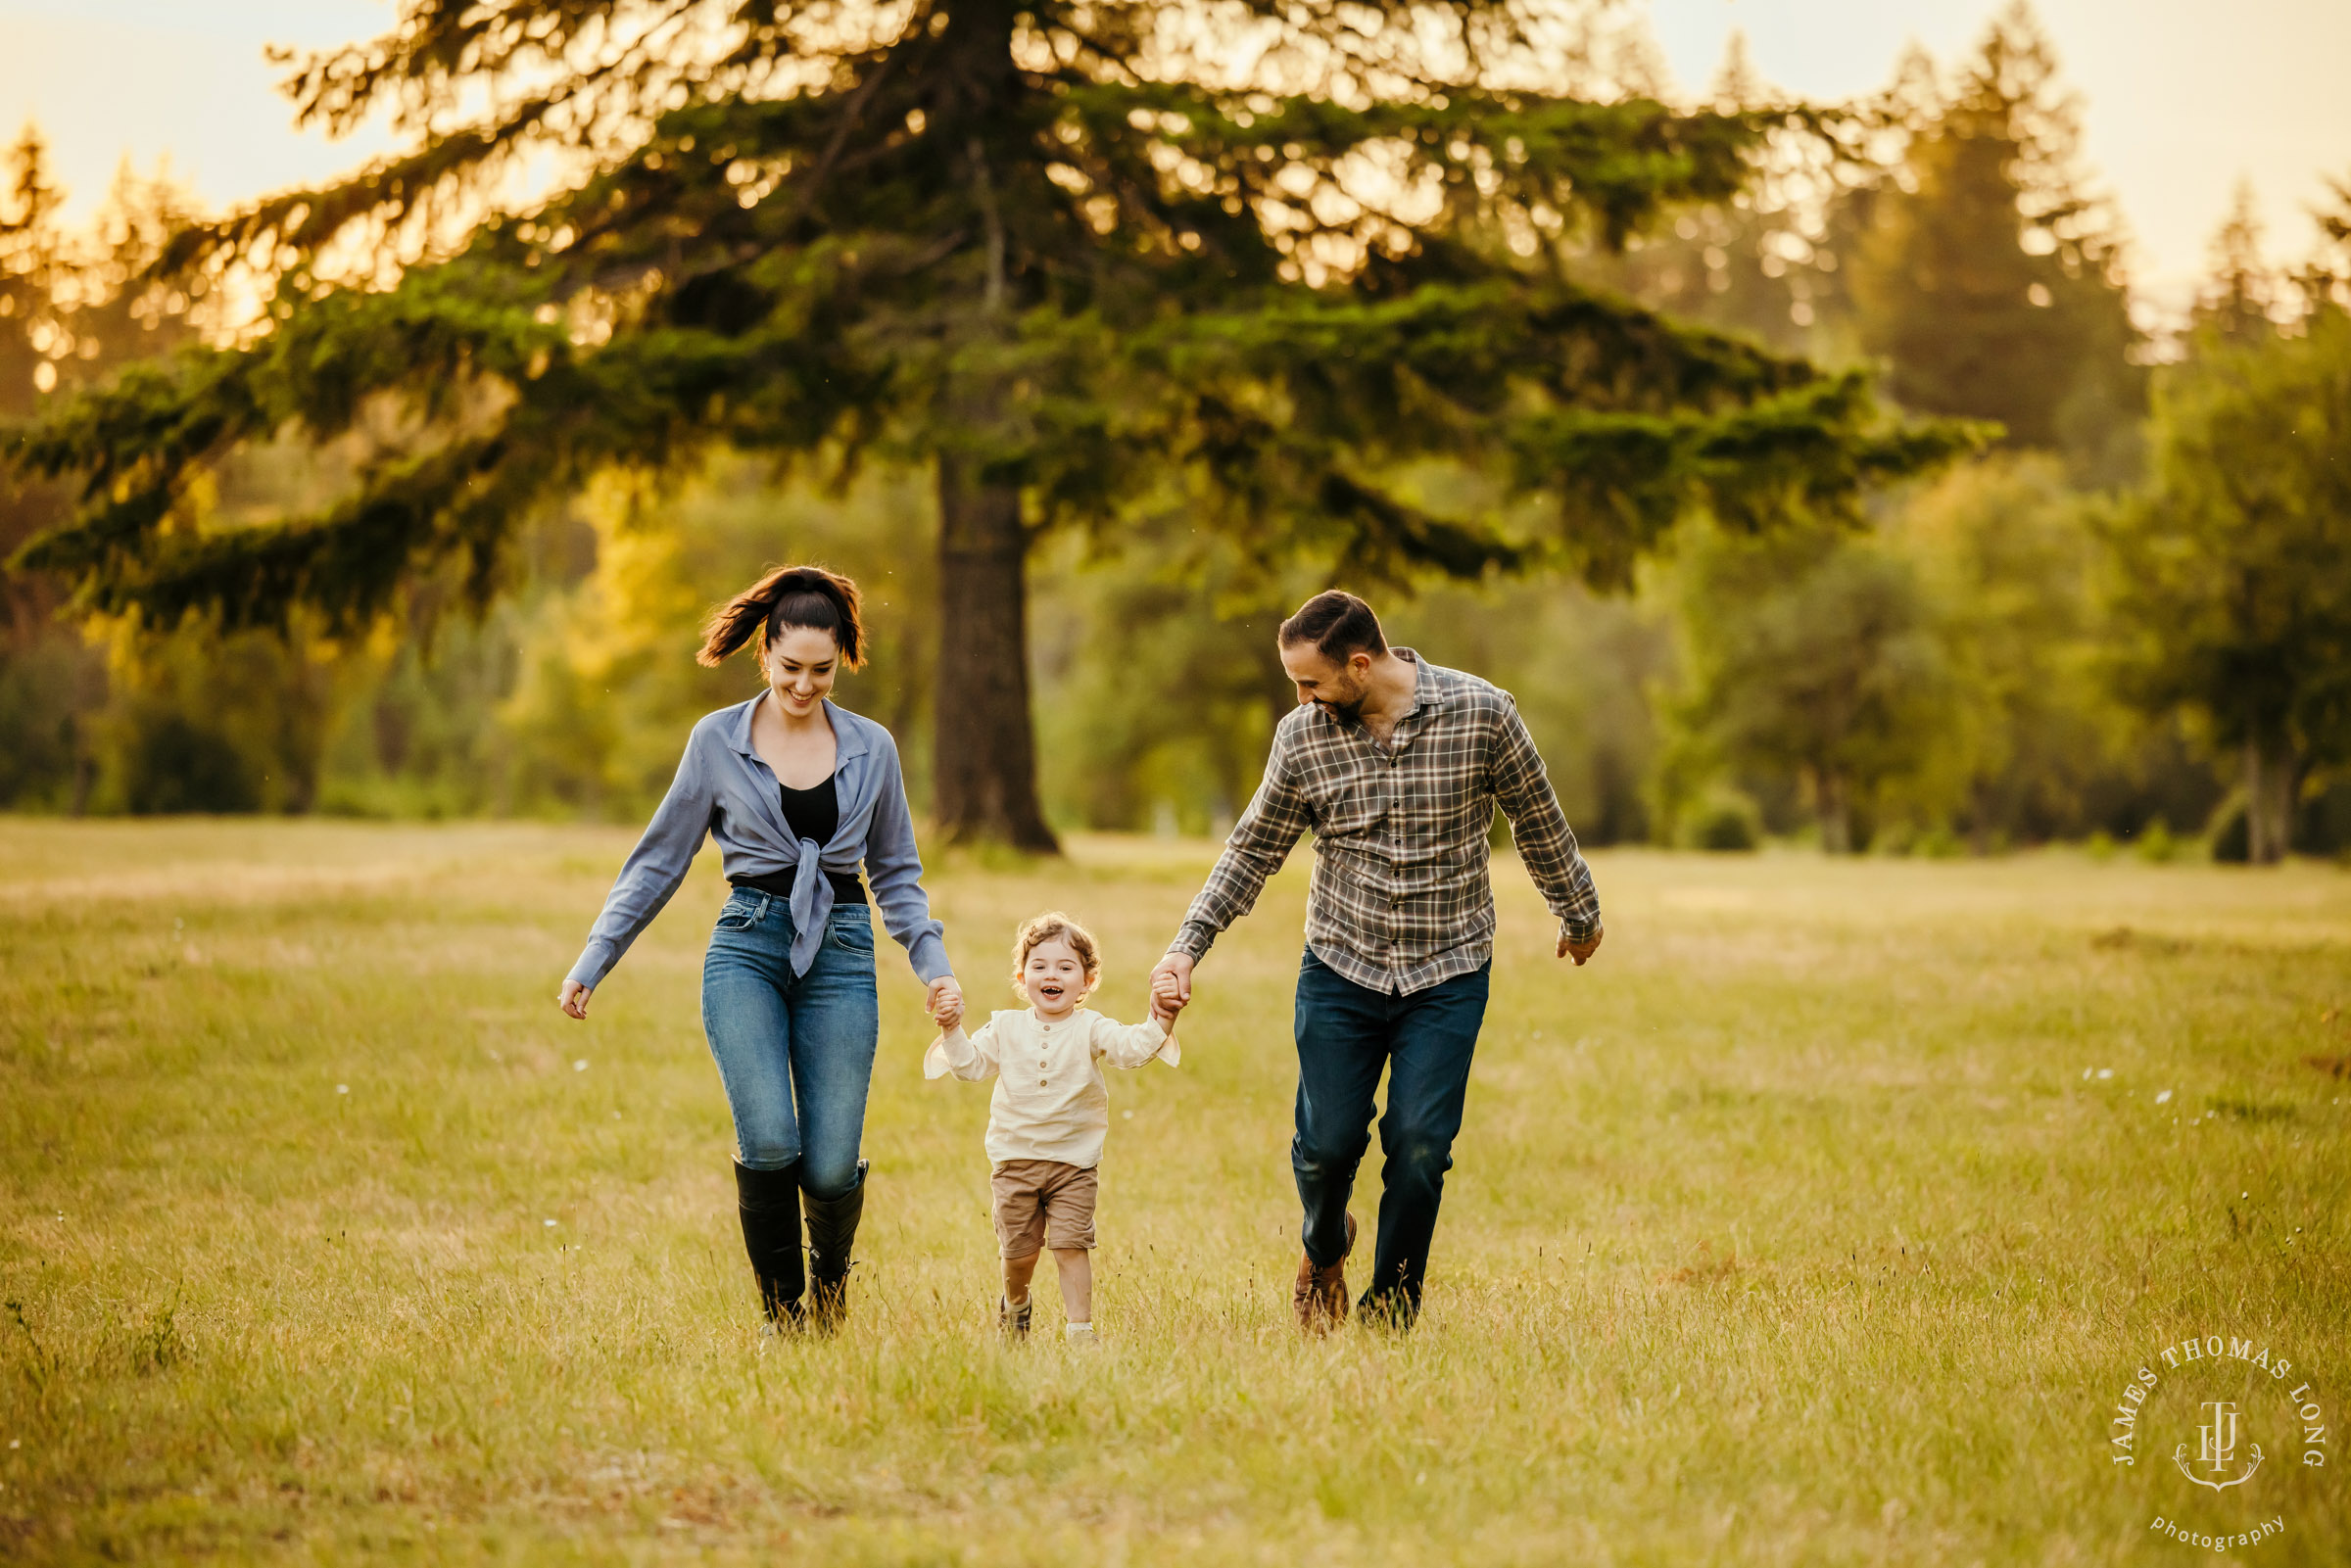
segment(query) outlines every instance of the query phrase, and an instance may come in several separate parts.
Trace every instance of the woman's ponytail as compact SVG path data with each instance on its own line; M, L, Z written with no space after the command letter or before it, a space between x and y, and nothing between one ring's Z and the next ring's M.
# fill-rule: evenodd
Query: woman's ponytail
M714 667L748 641L762 657L769 642L788 628L828 632L836 641L841 669L854 670L864 661L860 595L852 579L813 565L775 568L754 585L712 612L705 625L705 641L696 656L699 665Z

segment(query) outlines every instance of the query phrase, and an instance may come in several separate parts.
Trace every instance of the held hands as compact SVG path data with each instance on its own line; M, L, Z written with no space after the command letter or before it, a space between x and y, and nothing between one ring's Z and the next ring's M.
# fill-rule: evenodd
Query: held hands
M1172 953L1164 956L1152 973L1152 1016L1170 1025L1190 1000L1193 960L1187 955Z
M1605 933L1605 929L1595 928L1587 940L1580 943L1571 942L1562 928L1558 941L1557 956L1563 957L1572 956L1577 967L1581 967L1591 959L1601 944Z
M1188 1001L1176 974L1163 969L1154 972L1151 995L1151 1017L1170 1028Z
M932 983L927 1001L927 1010L942 1033L949 1033L961 1025L964 1012L964 1000L959 984L952 975L942 975Z

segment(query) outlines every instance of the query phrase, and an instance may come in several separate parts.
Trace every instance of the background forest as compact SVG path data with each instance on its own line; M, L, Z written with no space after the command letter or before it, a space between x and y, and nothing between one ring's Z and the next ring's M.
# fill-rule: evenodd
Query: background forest
M1777 834L1838 852L1958 853L2067 839L2255 860L2351 847L2351 485L2337 458L2351 447L2351 196L2273 267L2247 216L2215 236L2210 281L2185 328L2153 338L2134 322L2124 227L2089 189L2057 64L2021 7L1962 62L1905 59L1871 115L1874 136L1833 164L1791 135L1748 194L1684 207L1620 249L1585 244L1581 274L1639 303L1834 368L1872 367L1882 396L1910 412L1997 422L2005 435L1982 456L1871 498L1865 528L1820 523L1749 536L1695 519L1609 593L1543 570L1367 585L1395 638L1515 692L1583 838L1745 849ZM291 637L190 619L163 635L76 604L52 577L12 571L0 612L0 808L39 812L640 817L659 795L693 718L752 689L749 664L705 672L688 657L705 610L776 560L816 559L854 575L869 593L878 655L841 692L901 736L919 805L927 785L937 643L937 499L926 474L879 459L821 486L734 454L678 481L604 477L532 520L486 612L452 572L422 584L363 634L333 636L297 614ZM1030 644L1040 797L1055 827L1218 832L1251 792L1271 726L1293 699L1272 653L1273 623L1324 578L1309 565L1274 568L1162 497L1105 529L1041 537L1030 558ZM93 233L65 232L36 131L10 151L0 202L0 419L17 418L129 362L220 328L232 302L130 287L189 214L167 180L120 179ZM349 482L357 442L260 446L227 461L197 501L224 521L303 514ZM0 478L1 551L14 551L71 511L62 484ZM1774 102L1735 50L1710 93L1723 110ZM1484 483L1476 470L1432 463L1418 483L1431 497Z

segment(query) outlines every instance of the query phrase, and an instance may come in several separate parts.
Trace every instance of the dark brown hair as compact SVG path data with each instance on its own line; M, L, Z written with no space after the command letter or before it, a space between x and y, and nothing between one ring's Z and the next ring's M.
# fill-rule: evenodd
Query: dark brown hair
M1334 664L1342 664L1358 651L1380 655L1388 648L1377 617L1367 602L1354 594L1337 589L1316 594L1280 625L1278 637L1283 645L1310 643Z
M712 612L705 626L705 641L696 657L699 664L714 667L747 641L762 658L769 643L786 629L804 629L830 633L838 646L840 668L854 671L863 661L864 642L859 593L852 579L818 566L806 565L775 568L751 587Z
M1016 991L1026 997L1025 973L1027 960L1035 947L1054 940L1066 941L1081 963L1089 990L1099 983L1100 968L1097 945L1092 933L1062 911L1047 911L1029 920L1020 927L1013 945L1014 966L1013 980Z

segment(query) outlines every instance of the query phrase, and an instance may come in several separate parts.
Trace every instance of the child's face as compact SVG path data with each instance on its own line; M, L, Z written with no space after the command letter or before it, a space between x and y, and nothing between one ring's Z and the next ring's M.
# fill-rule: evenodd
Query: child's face
M1058 1018L1072 1012L1086 992L1086 977L1083 962L1068 941L1056 938L1040 942L1030 950L1023 969L1023 979L1027 996L1038 1015Z

